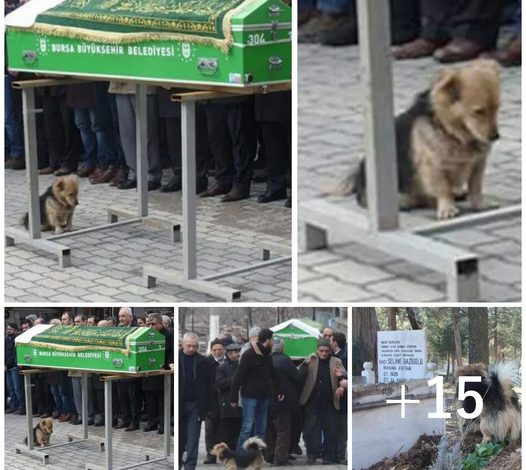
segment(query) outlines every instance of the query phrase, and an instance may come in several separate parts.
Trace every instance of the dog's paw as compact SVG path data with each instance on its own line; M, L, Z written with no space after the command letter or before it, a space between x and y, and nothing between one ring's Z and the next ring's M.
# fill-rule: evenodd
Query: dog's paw
M482 195L470 195L468 198L470 206L473 211L480 211L489 209L495 206L493 206L482 197Z
M58 234L56 235L64 233L64 229L61 227L56 227L55 230L55 234Z
M449 219L454 217L459 214L459 210L452 201L448 201L446 202L439 202L437 212L437 219L442 220Z

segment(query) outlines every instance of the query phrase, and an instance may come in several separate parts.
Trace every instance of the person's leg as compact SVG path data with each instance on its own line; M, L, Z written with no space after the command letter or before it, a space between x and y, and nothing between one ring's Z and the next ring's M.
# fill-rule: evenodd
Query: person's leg
M183 402L179 409L179 449L178 453L179 469L181 469L183 465L183 455L186 449L187 440L187 436L189 421L189 417L187 407L187 403Z
M77 417L76 422L82 420L82 395L81 378L77 377L71 377L73 396L76 412Z
M323 437L323 442L321 452L323 462L330 462L332 463L336 461L336 446L337 414L332 404L327 404L324 408L321 414L321 430Z
M257 400L250 398L245 398L241 397L242 407L242 422L237 444L237 448L241 449L244 442L253 435L253 431L255 422Z
M303 436L305 442L308 460L314 461L320 454L321 419L319 405L315 402L309 402L305 407L304 419Z
M291 150L288 144L289 140L288 135L290 132L290 123L274 122L261 122L259 126L262 144L264 147L267 160L268 173L265 198L260 197L257 202L269 202L275 200L287 198L287 176L290 170L291 162Z
M148 95L147 100L148 139L148 151L147 149L148 157L148 179L150 183L154 183L159 188L162 175L159 147L159 128L157 102L157 97L154 95Z
M112 113L110 105L110 100L108 92L108 84L104 82L95 84L95 93L96 103L95 107L91 112L92 129L97 138L97 158L101 165L105 167L118 164L117 147L116 136L112 118Z
M118 398L120 410L121 423L119 423L119 427L123 428L128 427L131 423L132 416L131 415L131 405L128 393L128 385L127 381L117 381L118 391Z
M22 377L20 375L20 368L16 367L12 369L11 368L10 372L13 383L14 388L16 397L18 402L18 406L19 410L25 412L26 408L25 401L25 395L23 381Z
M254 435L264 440L268 421L268 399L259 400L259 398L256 402L256 408L254 424Z
M187 454L186 461L184 465L185 470L195 470L197 464L199 443L201 428L201 422L199 419L199 414L197 402L190 402L188 412L188 420L187 437L186 448Z
M227 121L232 145L232 149L235 172L232 191L231 193L233 197L227 199L235 200L249 196L253 165L257 147L257 129L255 121L253 98L250 98L231 106L227 114ZM227 197L223 198L226 202Z
M72 109L67 106L67 94L60 94L57 97L63 132L64 146L64 153L60 159L60 168L64 170L56 174L66 174L76 170L78 164L82 157L83 149L80 133L75 124L74 114Z
M209 463L216 461L216 457L210 454L211 449L216 443L216 437L215 430L216 432L215 418L208 416L205 419L205 443L207 455L206 461Z
M42 101L43 117L42 121L46 139L49 158L49 167L45 169L42 173L50 173L54 170L58 169L60 165L60 161L65 151L65 147L61 115L59 109L57 97L47 94L49 90L45 90L45 94L41 97Z
M268 420L266 435L264 440L268 447L265 450L265 460L270 463L273 463L275 459L276 437L276 426L275 424L276 416L272 411L269 415Z
M121 142L126 164L128 168L128 181L136 181L136 149L135 126L135 114L131 95L119 94L115 96L118 114L119 131Z
M18 400L10 370L7 370L5 373L6 383L10 400L9 401L9 407L11 410L15 410L19 408L19 405Z
M347 437L347 413L341 411L341 410L337 412L336 443L336 459L337 463L343 463L346 459Z
M167 148L174 177L178 177L180 181L182 171L181 148L182 143L181 134L181 117L169 117L167 118L163 118L165 129Z
M286 464L288 460L291 437L291 416L290 411L285 411L275 415L273 420L276 431L276 445L274 453L274 461L279 464Z
M131 413L130 426L138 428L140 423L141 411L142 402L141 401L140 387L140 383L139 379L134 379L129 381L127 385Z
M206 107L206 115L208 135L208 139L215 166L215 181L219 191L214 191L214 186L204 194L212 196L228 193L232 186L234 173L232 155L232 146L228 132L228 128L226 124L226 119L228 106L219 104L209 103Z
M89 176L97 165L98 140L96 135L92 128L92 122L90 110L85 109L76 108L73 110L75 123L80 133L84 151L84 159L81 170L79 172L79 176Z
M9 158L22 161L24 156L24 150L23 131L21 111L21 100L20 91L14 90L11 85L15 78L6 73L4 78L5 114L5 123L6 151L5 158Z
M303 420L304 422L303 413L303 407L299 407L291 411L291 434L290 453L301 453L301 449L299 445L302 432L303 428Z
M50 384L50 390L53 397L54 403L54 408L53 417L56 418L62 416L63 412L63 408L62 401L59 388L59 384Z

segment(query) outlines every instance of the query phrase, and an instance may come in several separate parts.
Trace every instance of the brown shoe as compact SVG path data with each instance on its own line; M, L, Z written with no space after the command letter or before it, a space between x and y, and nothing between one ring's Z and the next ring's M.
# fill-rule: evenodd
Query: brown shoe
M432 56L440 63L450 63L471 60L479 56L486 48L478 42L462 38L452 39L447 45L436 50Z
M47 167L43 169L39 170L39 175L49 175L55 173L56 169L50 166Z
M322 33L338 28L349 19L348 15L333 15L323 14L314 16L298 29L298 43L315 43L320 41Z
M71 421L74 417L71 413L67 413L67 414L61 416L58 420L60 422L67 422Z
M482 58L492 59L497 61L504 67L521 66L521 41L520 37L514 37L508 44L501 49L482 54L481 57Z
M439 42L430 41L426 39L421 38L417 38L417 39L399 46L393 48L393 57L397 60L401 60L416 59L431 56L440 46Z
M118 168L114 165L111 165L108 167L98 175L95 177L90 178L90 183L93 184L102 184L109 183L116 177L118 172Z
M73 173L73 170L68 167L60 167L59 169L54 172L55 176L64 176Z
M298 12L298 26L302 26L302 25L307 23L314 15L316 13L314 13L310 11L301 11L303 12Z
M125 430L126 432L135 431L139 429L140 428L136 425L135 425L132 424L125 428Z
M244 199L246 199L250 197L249 191L240 189L241 188L234 187L232 190L221 199L221 202L231 202L238 201Z
M215 196L228 194L231 190L231 186L221 186L215 183L212 187L203 192L199 194L199 197L203 198L210 197L215 197Z
M117 172L116 176L111 180L110 185L111 186L118 186L127 180L128 171L126 167L120 167Z
M97 169L93 167L88 165L84 165L77 171L77 175L82 178L88 177L93 174L96 170Z

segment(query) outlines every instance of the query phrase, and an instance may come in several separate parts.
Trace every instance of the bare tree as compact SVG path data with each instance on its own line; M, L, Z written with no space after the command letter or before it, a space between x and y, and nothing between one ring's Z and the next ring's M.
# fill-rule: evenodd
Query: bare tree
M469 363L473 364L479 362L486 364L489 362L489 343L488 320L488 309L485 307L468 307L468 311L469 325L468 329L469 333Z
M388 310L388 329L389 331L393 331L397 330L397 320L398 308L396 307L389 307Z
M463 363L462 358L462 348L460 330L460 307L452 307L452 320L454 336L455 347L456 363L458 367L462 367Z
M406 307L406 310L411 327L414 330L418 330L422 328L422 326L419 320L418 319L418 315L414 308L410 307Z
M375 307L354 307L352 311L352 342L353 346L352 357L352 370L353 376L360 376L364 362L368 361L373 362L375 370L377 366L377 334L379 327Z

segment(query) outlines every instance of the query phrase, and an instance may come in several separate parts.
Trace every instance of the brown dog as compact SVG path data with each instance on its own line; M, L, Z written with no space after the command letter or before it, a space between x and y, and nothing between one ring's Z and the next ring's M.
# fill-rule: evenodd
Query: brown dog
M400 196L400 208L405 209L420 207L437 207L437 219L447 219L459 214L454 200L467 197L473 210L482 209L482 185L486 162L492 143L499 137L497 119L500 103L499 67L496 62L489 60L476 60L462 67L441 69L433 81L430 89L418 95L414 103L408 110L397 117L395 122L397 151L398 185ZM363 159L358 170L328 194L341 195L356 193L360 205L366 205L366 186L365 163Z
M46 418L39 422L33 429L33 440L35 444L41 447L45 447L49 445L51 435L53 432L53 422L52 418ZM27 436L24 441L27 445Z
M257 437L251 437L244 442L241 450L231 450L224 442L216 444L209 453L217 457L224 463L226 470L238 470L238 468L246 468L250 466L255 470L261 470L264 460L261 451L267 447L264 441Z
M57 178L51 186L47 188L46 192L40 196L39 200L40 210L41 228L43 231L52 230L57 234L72 230L72 221L75 208L78 204L79 182L79 178L76 174ZM27 212L22 221L26 229L28 228L29 220Z

